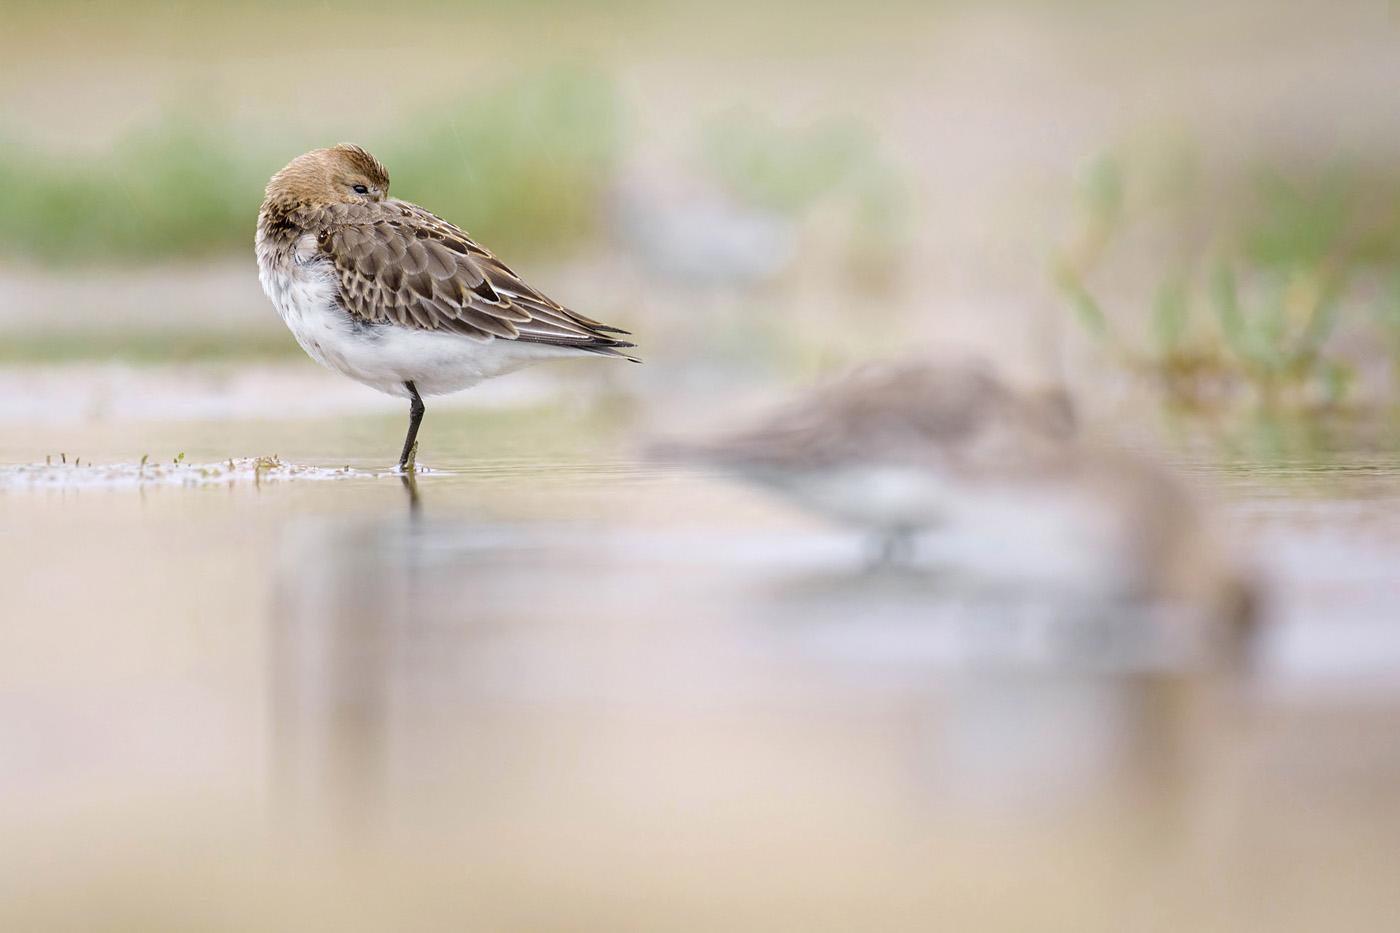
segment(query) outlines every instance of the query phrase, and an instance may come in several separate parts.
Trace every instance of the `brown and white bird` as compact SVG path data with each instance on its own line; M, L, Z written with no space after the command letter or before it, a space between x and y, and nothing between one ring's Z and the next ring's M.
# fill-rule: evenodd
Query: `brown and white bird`
M410 467L426 396L452 393L541 361L597 354L637 361L622 351L635 345L617 338L628 333L567 309L535 289L456 226L417 205L388 197L388 172L373 156L358 146L345 144L300 155L272 177L258 218L256 244L261 284L303 349L316 361L377 390L410 399L410 422L398 468Z
M883 543L882 559L911 556L916 532L938 529L980 568L1007 579L1047 581L1086 592L1201 604L1234 620L1251 614L1252 587L1214 533L1194 497L1167 469L1142 456L1097 445L1079 438L1070 397L1059 388L1027 389L1011 385L984 363L973 360L896 360L869 364L807 391L751 427L706 442L659 445L657 456L718 468L772 490L811 511L877 534Z
M657 453L664 459L679 459L719 468L766 487L815 512L847 524L872 529L883 537L887 557L907 548L914 531L946 524L965 504L972 489L1001 486L1060 466L1070 454L1075 428L1070 399L1060 390L1015 391L978 360L897 360L869 364L802 393L772 415L747 428L705 442L659 446Z

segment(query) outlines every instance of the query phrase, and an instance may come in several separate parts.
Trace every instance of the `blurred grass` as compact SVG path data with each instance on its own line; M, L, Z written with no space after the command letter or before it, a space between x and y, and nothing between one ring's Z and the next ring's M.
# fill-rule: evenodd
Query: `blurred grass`
M142 263L248 251L266 180L295 154L342 140L306 139L275 148L266 142L249 142L272 134L239 133L217 115L171 112L161 122L124 136L109 152L94 156L44 153L15 140L0 139L0 186L8 200L0 215L0 253L55 265ZM602 217L602 201L619 149L622 109L611 81L597 72L573 69L554 69L508 81L417 118L392 135L353 140L370 148L389 167L393 194L430 206L495 248L520 252L565 250L585 239Z
M251 328L225 332L109 331L6 333L0 341L0 365L22 365L101 361L137 364L174 364L190 362L299 358L304 354L299 345L285 334L274 331L262 332Z
M1337 350L1333 337L1342 330L1361 334L1363 345L1381 348L1400 378L1400 168L1341 160L1329 165L1288 165L1262 160L1237 171L1207 173L1195 148L1186 144L1131 156L1107 154L1091 162L1076 192L1076 228L1054 257L1053 277L1066 304L1085 332L1119 364L1152 379L1172 403L1195 408L1232 405L1247 397L1267 408L1332 406L1349 401L1357 374L1356 361ZM1107 307L1098 294L1115 293L1116 307ZM1111 283L1133 282L1115 292Z
M743 200L790 214L798 214L849 182L859 169L875 159L876 139L872 128L850 118L825 119L804 127L784 127L748 108L737 108L716 116L704 127L703 142L706 161L730 193Z
M180 113L125 137L108 153L99 156L55 155L33 150L13 141L0 141L0 187L7 192L8 203L0 215L0 251L53 264L83 264L206 255L248 245L256 204L249 205L265 181L262 160L213 121Z
M843 230L848 268L857 284L874 287L888 286L905 260L913 232L912 191L902 172L884 155L879 130L862 120L838 116L819 120L805 126L785 126L747 107L729 110L710 119L702 131L702 160L709 174L736 200L803 220L819 210L826 210Z
M459 105L420 121L420 129L397 134L373 150L389 168L394 194L430 206L494 247L519 252L568 250L596 232L605 214L605 196L620 155L623 117L620 97L610 78L592 70L557 69L501 84L490 92L463 100Z

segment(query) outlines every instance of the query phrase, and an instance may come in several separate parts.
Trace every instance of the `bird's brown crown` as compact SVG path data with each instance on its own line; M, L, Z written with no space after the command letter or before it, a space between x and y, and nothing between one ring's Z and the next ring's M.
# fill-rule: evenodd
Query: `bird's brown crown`
M310 151L293 160L272 178L266 190L266 204L283 206L367 202L383 200L387 195L389 177L383 165L363 148L350 144L342 144L329 148Z

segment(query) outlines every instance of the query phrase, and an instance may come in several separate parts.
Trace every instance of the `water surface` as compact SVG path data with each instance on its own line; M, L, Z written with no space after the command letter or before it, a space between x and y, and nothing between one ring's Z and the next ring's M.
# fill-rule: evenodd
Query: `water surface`
M1400 476L1395 455L1369 448L1280 461L1182 456L1183 467L1215 488L1215 515L1242 543L1266 588L1262 633L1248 668L1231 672L1172 614L997 584L960 571L869 570L869 544L715 477L639 464L623 423L548 409L430 414L416 511L391 465L399 418L60 425L6 442L9 462L34 462L33 448L109 467L153 451L188 467L268 454L335 479L229 477L197 482L0 487L0 581L7 596L0 667L0 872L6 928L80 929L114 917L138 929L179 928L212 915L228 929L381 928L440 924L470 916L479 929L1259 929L1374 928L1399 907L1390 878L1400 852L1400 581Z

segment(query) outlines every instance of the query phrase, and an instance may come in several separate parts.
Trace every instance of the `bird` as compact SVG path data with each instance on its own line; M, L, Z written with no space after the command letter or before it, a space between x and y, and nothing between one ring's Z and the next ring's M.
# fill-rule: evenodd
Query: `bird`
M301 154L271 177L258 218L255 244L261 285L302 348L319 363L382 392L410 400L410 422L398 466L399 472L414 470L418 432L425 410L422 397L452 393L541 361L592 355L640 361L624 351L636 345L623 339L629 332L575 313L534 288L460 228L418 205L388 196L390 181L386 168L363 147L346 143Z
M894 559L906 552L916 531L942 524L956 508L967 486L1012 477L1063 459L1076 428L1068 395L1057 389L1016 393L979 359L902 359L872 362L798 394L773 413L739 429L698 441L666 441L652 447L659 459L686 461L728 472L776 492L810 510L843 523L873 530L882 541L882 558Z
M1003 579L1044 583L1132 601L1181 601L1206 607L1207 614L1246 621L1254 612L1255 587L1219 542L1193 495L1168 469L1151 458L1083 437L1070 394L1059 386L1013 387L984 359L904 358L872 362L807 389L757 422L704 439L661 442L653 447L655 457L718 469L775 492L814 513L874 533L879 544L877 566L911 562L916 534L932 529L947 533Z

